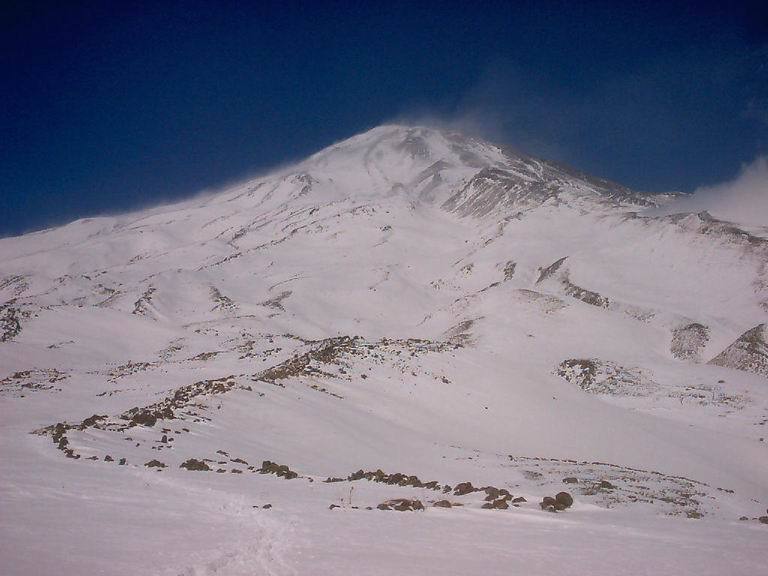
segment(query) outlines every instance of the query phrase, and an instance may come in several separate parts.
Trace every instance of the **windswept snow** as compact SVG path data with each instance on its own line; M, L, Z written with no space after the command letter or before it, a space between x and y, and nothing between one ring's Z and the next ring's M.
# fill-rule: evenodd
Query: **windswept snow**
M763 366L768 305L768 240L704 213L650 216L643 210L663 201L456 133L389 124L336 144L298 164L204 197L127 215L78 221L59 228L0 241L0 427L0 569L3 574L447 574L639 574L759 574L767 571L768 497L768 380ZM541 509L538 502L565 489L576 500L571 508L554 514ZM377 505L396 498L420 500L425 511L379 510ZM483 509L504 488L503 509ZM480 490L456 490L467 481Z

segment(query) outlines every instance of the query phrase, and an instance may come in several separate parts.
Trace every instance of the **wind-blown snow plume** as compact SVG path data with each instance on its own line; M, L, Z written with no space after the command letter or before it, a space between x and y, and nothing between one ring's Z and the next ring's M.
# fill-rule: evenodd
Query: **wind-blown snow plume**
M768 156L759 156L750 164L743 166L737 177L729 182L699 188L692 194L663 207L663 214L707 211L713 216L721 219L759 226L768 226Z

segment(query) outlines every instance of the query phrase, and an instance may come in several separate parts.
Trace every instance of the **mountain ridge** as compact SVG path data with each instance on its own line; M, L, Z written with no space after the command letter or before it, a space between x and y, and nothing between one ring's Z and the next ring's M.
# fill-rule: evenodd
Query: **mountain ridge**
M12 464L0 470L0 501L19 524L2 526L9 543L23 551L30 525L78 550L74 536L48 533L56 518L69 517L91 538L110 528L113 514L126 517L144 497L181 518L182 556L198 546L204 571L233 532L230 527L206 541L194 517L214 517L258 535L257 549L275 545L267 534L284 534L291 562L274 567L277 573L306 572L335 537L354 543L354 552L336 551L330 572L350 566L369 544L355 535L378 525L395 545L382 552L383 563L417 533L450 559L447 543L460 542L461 525L476 527L498 546L527 529L539 536L573 521L587 534L609 523L616 534L641 534L648 551L662 531L675 541L685 532L703 552L724 539L737 548L763 546L753 527L768 501L764 430L768 417L768 388L764 371L764 325L768 318L768 241L702 213L647 217L642 211L655 199L603 181L576 177L545 162L507 154L491 143L430 129L384 126L334 145L296 164L185 202L114 217L79 221L57 229L0 241L0 450ZM422 502L436 531L425 535L413 520L378 520L395 497ZM537 502L564 489L576 499L572 509L550 518ZM527 501L488 510L466 482L498 497L502 488ZM158 544L149 557L176 574L191 560L169 559ZM95 496L84 510L59 493L79 494L85 485ZM705 518L701 528L688 528L667 517ZM162 528L145 527L156 543L168 542ZM251 561L250 547L237 545L232 557ZM160 527L168 525L160 511L144 510ZM444 510L430 506L444 498L461 505ZM272 520L262 519L266 504L274 505Z

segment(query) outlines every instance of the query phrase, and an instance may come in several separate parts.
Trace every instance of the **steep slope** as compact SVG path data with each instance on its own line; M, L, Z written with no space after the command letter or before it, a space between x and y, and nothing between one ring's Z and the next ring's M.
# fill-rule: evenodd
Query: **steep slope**
M768 339L766 335L766 324L763 323L745 332L735 342L714 358L710 362L715 365L744 370L768 377Z
M41 561L60 567L64 550L95 537L104 547L98 558L70 555L64 573L156 571L197 573L308 572L315 557L325 574L360 570L369 545L382 573L425 571L407 542L422 531L418 518L393 520L375 506L392 497L463 503L464 507L424 512L433 535L423 546L444 551L461 531L452 518L478 535L493 525L493 561L485 563L471 553L478 540L450 550L464 559L456 570L500 573L512 560L500 545L528 530L546 540L548 531L575 523L589 533L636 531L650 548L658 531L690 541L708 562L677 566L678 572L718 573L733 566L706 551L718 540L742 551L744 574L759 568L757 521L768 503L765 427L768 420L768 383L763 372L721 358L745 331L768 320L768 240L706 215L644 216L644 209L664 201L463 135L421 127L383 126L341 142L297 164L209 195L132 214L78 221L64 227L0 241L0 447L9 465L3 469L0 522L9 572L24 573L30 526L49 525L42 537L56 543ZM142 502L146 487L152 494L152 540L132 556L99 535L126 517L118 532L147 527L128 511ZM505 511L480 509L485 492L456 493L459 482L506 489L529 500ZM550 517L539 509L538 501L563 489L563 478L573 478L574 508ZM706 519L701 529L673 522L667 515ZM597 554L585 556L583 566L614 570ZM349 552L327 553L335 538L350 541ZM378 525L392 544L366 542ZM432 559L432 568L452 569L448 556ZM65 516L75 525L74 537L61 536ZM592 545L588 537L567 543L574 550ZM241 529L260 535L254 542L237 535ZM97 494L79 506L76 494ZM536 574L534 562L514 565ZM201 517L212 533L193 526ZM648 560L640 550L633 566Z

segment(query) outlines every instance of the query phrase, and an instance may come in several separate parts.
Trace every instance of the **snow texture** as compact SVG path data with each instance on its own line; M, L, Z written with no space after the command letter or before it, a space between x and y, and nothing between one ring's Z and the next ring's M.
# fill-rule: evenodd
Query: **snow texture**
M768 376L765 370L765 325L768 320L768 242L760 232L701 213L650 215L645 210L668 201L448 131L388 124L339 143L295 165L188 201L124 215L75 221L67 226L0 241L0 570L5 575L52 574L542 574L767 574L768 486ZM568 491L574 505L553 513L542 509L541 500Z

